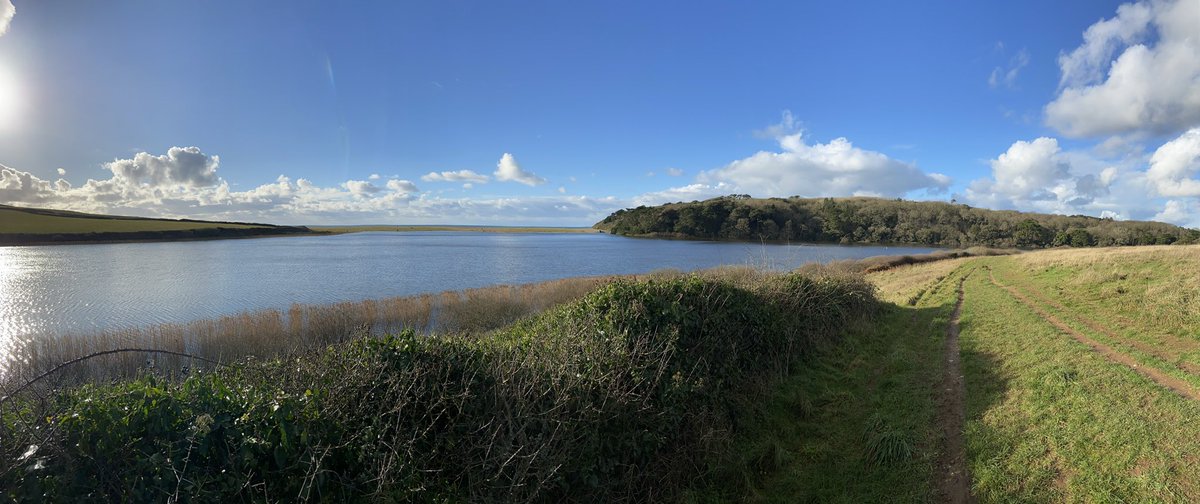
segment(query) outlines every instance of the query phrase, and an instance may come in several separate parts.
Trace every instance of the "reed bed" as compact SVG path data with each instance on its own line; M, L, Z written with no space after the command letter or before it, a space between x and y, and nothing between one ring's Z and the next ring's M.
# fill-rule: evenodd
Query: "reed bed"
M147 369L166 375L179 375L248 357L266 358L307 352L370 335L394 334L407 330L423 333L480 333L495 329L553 306L580 298L612 277L582 277L519 285L504 285L440 293L318 305L294 304L286 310L259 310L210 319L93 332L43 335L16 342L0 360L0 393L74 359L115 349L157 349L196 357L146 352L122 352L86 360L57 372L49 386L93 380L127 378Z

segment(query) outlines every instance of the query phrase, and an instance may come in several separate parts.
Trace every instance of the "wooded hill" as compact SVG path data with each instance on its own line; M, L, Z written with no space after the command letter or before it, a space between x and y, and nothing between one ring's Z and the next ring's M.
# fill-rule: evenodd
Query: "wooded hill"
M595 225L596 229L614 234L630 236L722 240L758 240L811 242L915 244L948 247L974 246L1040 248L1066 245L1075 247L1199 243L1200 231L1158 222L1118 220L1077 215L1069 216L981 209L961 204L861 197L845 198L752 198L746 195L730 195L707 200L619 210Z

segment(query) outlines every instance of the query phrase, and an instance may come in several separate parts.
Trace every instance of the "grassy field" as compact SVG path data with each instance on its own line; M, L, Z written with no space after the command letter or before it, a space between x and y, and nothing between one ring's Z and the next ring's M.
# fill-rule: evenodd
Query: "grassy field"
M37 210L0 205L0 234L66 234L81 233L162 231L173 230L189 230L220 227L241 229L271 227L267 225L189 221L120 217L60 211Z
M446 225L364 225L360 226L310 226L316 231L339 234L343 233L366 232L405 232L438 231L479 232L504 233L596 233L597 231L591 228L569 227L533 227L511 226L468 226Z
M249 223L159 219L91 214L59 210L17 207L0 205L0 245L14 245L135 241L162 241L233 238L305 234L313 233L308 228Z
M946 495L942 482L958 471L968 474L970 500L982 502L1200 502L1200 332L1200 248L1191 246L1043 251L1003 257L974 257L895 267L867 275L887 303L877 323L854 326L842 342L818 354L815 365L792 375L770 394L757 421L735 441L740 453L727 470L743 480L726 475L716 487L739 489L731 495L708 486L697 492L697 501L740 500L754 502L966 502ZM940 377L950 357L958 358L965 387L964 401L952 402ZM963 292L956 356L945 354L947 329L960 280ZM953 437L965 446L965 457L956 462L946 460ZM947 414L956 414L965 420L955 432L945 432Z

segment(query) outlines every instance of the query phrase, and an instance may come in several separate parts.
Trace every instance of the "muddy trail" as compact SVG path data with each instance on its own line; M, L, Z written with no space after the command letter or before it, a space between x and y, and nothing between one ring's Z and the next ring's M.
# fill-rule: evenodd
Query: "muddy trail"
M1020 290L997 280L992 271L988 269L990 280L993 285L1004 290L1021 303L1036 313L1042 319L1104 357L1111 362L1123 365L1162 386L1184 397L1194 400L1200 400L1200 391L1185 381L1165 373L1161 370L1139 364L1133 357L1096 340L1078 331L1045 309ZM1106 328L1097 328L1098 324L1089 321L1084 324L1101 334L1110 335L1115 334Z
M938 387L938 403L937 422L944 444L936 464L939 501L956 504L974 502L970 494L970 476L967 469L964 432L965 422L965 382L960 363L959 320L965 296L964 283L974 269L959 279L957 289L957 299L947 329L944 348L945 363L942 380Z

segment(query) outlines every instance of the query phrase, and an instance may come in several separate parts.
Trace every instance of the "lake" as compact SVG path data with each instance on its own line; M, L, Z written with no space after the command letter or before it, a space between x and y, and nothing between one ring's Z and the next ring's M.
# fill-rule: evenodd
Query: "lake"
M17 337L82 332L188 321L261 309L285 309L293 303L321 304L583 276L642 273L665 268L692 270L730 264L763 266L775 269L790 269L808 262L930 252L931 248L863 246L761 244L635 239L602 234L547 234L448 232L408 232L207 241L14 247L0 247L0 344Z

